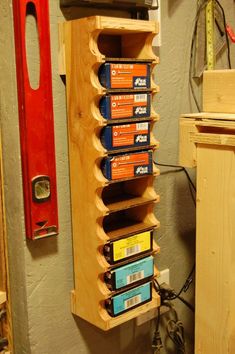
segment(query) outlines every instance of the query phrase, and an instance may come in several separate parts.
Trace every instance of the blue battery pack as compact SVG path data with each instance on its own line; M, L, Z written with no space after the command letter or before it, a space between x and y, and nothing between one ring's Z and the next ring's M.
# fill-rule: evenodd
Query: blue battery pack
M150 122L142 122L140 123L123 124L107 126L102 130L101 135L101 141L104 147L108 150L114 150L142 146L146 146L150 145Z
M143 89L150 89L151 86L150 71L151 66L150 63L105 63L100 67L98 75L100 82L102 86L108 89Z
M108 120L118 119L141 118L145 118L150 117L151 111L151 93L143 93L123 94L113 94L107 95L102 97L99 104L100 112L103 117Z
M110 290L118 290L122 288L136 283L141 281L148 280L153 276L154 272L154 260L152 256L147 257L126 265L109 271L105 273L104 278L107 285Z
M144 284L134 288L128 291L126 291L118 295L116 295L106 300L106 308L109 314L113 317L117 316L132 309L142 305L152 300L152 282L148 282Z
M101 167L103 173L105 177L109 180L115 180L135 177L147 175L153 173L152 156L152 150L147 150L149 151L144 151L125 154L121 154L112 156L108 156L104 158Z

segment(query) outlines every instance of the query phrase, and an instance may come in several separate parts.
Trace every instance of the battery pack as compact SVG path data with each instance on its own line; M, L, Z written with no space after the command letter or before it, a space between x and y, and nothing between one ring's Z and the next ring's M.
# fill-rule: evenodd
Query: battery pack
M109 271L105 273L104 278L105 283L106 283L108 288L112 291L121 289L124 287L140 282L144 280L149 280L153 276L154 272L154 261L152 255L143 259L130 263L126 265Z
M100 67L99 74L99 79L102 86L108 89L150 89L151 84L150 77L150 63L105 63Z
M153 283L149 282L134 288L128 291L126 291L118 295L116 295L106 300L105 305L106 308L109 314L113 317L117 316L132 309L144 304L152 300L152 284Z
M143 151L145 152L140 152L124 154L113 156L108 156L103 159L102 166L102 170L105 177L109 180L115 180L128 178L152 174L153 170L152 161L152 151Z
M101 137L101 141L104 147L109 150L113 150L122 148L126 148L142 146L146 146L150 145L150 122L143 122L141 123L136 123L126 124L111 126L107 126L102 130Z
M140 93L136 94L130 94L108 95L103 97L100 101L100 110L101 114L105 119L110 120L114 119L135 118L144 118L150 117L151 107L151 95L148 93Z
M153 231L147 231L117 240L112 240L108 243L104 245L103 253L107 261L112 265L125 260L144 254L148 253L152 251L153 237Z

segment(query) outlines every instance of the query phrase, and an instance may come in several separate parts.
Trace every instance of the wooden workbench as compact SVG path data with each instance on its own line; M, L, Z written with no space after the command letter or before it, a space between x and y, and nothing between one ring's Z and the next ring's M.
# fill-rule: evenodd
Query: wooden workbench
M180 164L186 167L197 167L197 202L196 223L197 227L196 246L196 318L195 341L195 354L235 354L235 348L235 114L209 113L183 115L180 119Z

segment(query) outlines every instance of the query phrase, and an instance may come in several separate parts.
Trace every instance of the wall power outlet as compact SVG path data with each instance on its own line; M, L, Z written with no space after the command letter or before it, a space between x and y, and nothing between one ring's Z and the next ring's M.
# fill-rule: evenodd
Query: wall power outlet
M139 326L157 317L157 309L153 309L141 315L136 318L136 325ZM162 270L157 278L158 282L161 286L162 283L170 284L170 273L169 269L165 269L163 270Z
M160 274L157 278L159 284L161 285L162 283L166 283L166 284L170 285L170 273L169 269L165 269L161 271L160 270Z

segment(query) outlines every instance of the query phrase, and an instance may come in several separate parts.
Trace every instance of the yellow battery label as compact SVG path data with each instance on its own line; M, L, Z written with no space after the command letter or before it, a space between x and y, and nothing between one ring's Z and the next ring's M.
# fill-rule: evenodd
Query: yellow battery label
M138 234L127 238L116 241L113 245L113 257L114 261L117 261L146 251L151 250L152 245L151 244L151 232L144 232L139 234Z

